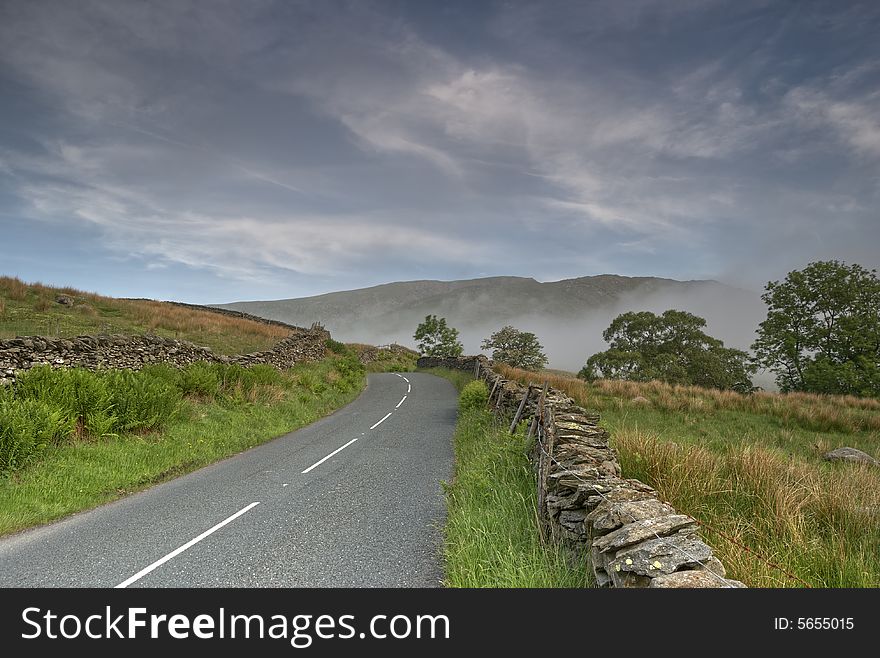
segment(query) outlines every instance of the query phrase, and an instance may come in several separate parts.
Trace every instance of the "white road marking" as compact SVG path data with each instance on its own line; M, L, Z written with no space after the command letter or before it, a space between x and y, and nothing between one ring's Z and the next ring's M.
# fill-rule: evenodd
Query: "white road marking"
M246 513L254 507L260 504L259 502L254 502L214 526L165 556L132 576L121 583L115 586L115 588L125 588L183 552L242 515Z
M407 398L409 396L405 395L404 395L402 399L400 401L396 406L395 408L399 408L402 404Z
M370 431L374 429L392 415L393 412L389 412L389 413L385 415L382 419L370 427Z
M410 393L411 391L411 386L412 385L408 384L407 393Z
M320 460L308 468L301 472L301 474L306 474L318 466L338 453L353 443L357 441L359 437L356 437L331 453Z
M286 483L282 484L282 487L287 487L288 485L289 484Z
M408 383L409 383L409 381L405 376L401 375L402 378Z

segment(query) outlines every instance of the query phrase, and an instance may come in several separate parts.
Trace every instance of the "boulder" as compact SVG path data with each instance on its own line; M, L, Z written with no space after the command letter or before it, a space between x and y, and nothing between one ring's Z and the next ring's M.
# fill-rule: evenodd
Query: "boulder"
M880 461L860 450L849 447L843 447L831 451L822 456L825 461L842 461L858 463L865 463L877 466L880 465Z
M68 295L64 294L58 294L56 297L56 303L66 306L74 306L75 302L74 298Z

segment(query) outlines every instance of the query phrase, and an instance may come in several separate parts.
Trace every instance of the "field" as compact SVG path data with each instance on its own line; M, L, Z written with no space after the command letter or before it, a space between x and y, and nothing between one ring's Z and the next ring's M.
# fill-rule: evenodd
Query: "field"
M265 324L206 311L201 311L154 301L114 299L69 288L53 288L37 283L29 284L12 277L0 277L0 339L24 335L37 335L57 337L69 337L88 334L137 334L150 333L169 338L183 339L210 348L219 354L242 354L267 349L289 334L284 327ZM56 298L61 294L74 298L74 305L68 306L57 303Z
M876 457L880 452L880 401L853 397L760 393L749 395L690 387L615 381L584 382L570 377L502 368L505 376L524 382L548 382L588 409L598 411L612 436L611 445L618 449L625 477L635 477L657 488L661 497L702 523L704 536L728 569L728 575L753 587L880 587L880 470L877 466L824 462L823 453L841 446L854 447Z

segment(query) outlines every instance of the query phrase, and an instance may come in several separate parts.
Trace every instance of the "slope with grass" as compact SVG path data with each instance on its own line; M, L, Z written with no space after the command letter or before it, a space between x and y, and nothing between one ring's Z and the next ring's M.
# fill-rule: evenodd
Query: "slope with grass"
M755 587L878 587L880 580L880 470L876 466L825 462L821 457L826 451L843 446L855 447L875 456L880 454L880 401L851 397L760 393L748 395L691 387L603 380L592 383L549 373L532 373L501 367L504 376L526 383L546 380L586 408L600 412L612 436L612 445L618 449L625 476L639 479L651 485L678 510L691 515L703 524L703 534L732 577Z
M28 335L67 337L90 334L135 334L150 333L169 338L183 339L227 355L241 354L268 349L290 333L285 327L229 316L206 309L202 310L157 301L116 299L69 288L55 288L36 283L26 283L11 277L0 277L0 339ZM62 304L56 301L62 295L68 297L73 304Z

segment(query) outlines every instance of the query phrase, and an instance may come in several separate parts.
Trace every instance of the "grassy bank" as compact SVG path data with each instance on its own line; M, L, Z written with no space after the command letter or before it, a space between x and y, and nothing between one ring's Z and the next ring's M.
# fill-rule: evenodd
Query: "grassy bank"
M445 534L446 585L450 587L585 587L590 585L587 564L574 562L562 548L542 539L537 517L535 477L527 455L530 445L522 433L511 437L486 408L465 394L454 438L456 460L454 482L447 487L448 517ZM429 372L450 378L460 390L473 378L464 372L433 369Z
M607 381L588 383L573 378L505 369L506 376L523 381L549 380L550 385L565 391L582 406L600 412L619 454L624 473L657 487L661 497L702 522L704 536L733 577L753 587L803 587L803 581L814 587L880 587L880 468L822 461L821 454L841 446L855 447L875 456L880 455L880 401L840 396L759 393L750 395L666 384Z
M70 288L55 288L36 283L30 284L13 277L0 277L0 339L24 335L63 337L92 334L137 334L150 333L169 338L182 339L208 347L220 354L241 354L268 349L289 333L285 328L221 314L182 307L155 301L115 299ZM60 293L73 299L73 305L62 305L55 301Z
M170 410L158 425L139 426L130 431L107 420L123 416L116 405L105 406L98 385L88 389L99 394L86 396L80 406L41 399L39 390L32 397L55 410L62 431L22 465L8 468L0 480L0 534L17 531L95 506L212 463L310 423L355 399L364 386L364 369L352 358L336 357L318 363L302 364L283 372L267 367L225 370L203 364L180 371L160 366L148 371L144 378L162 391ZM68 378L87 381L91 375L68 371ZM57 397L57 386L51 387L52 398ZM107 373L107 377L119 377L118 373ZM27 398L18 391L16 398Z

